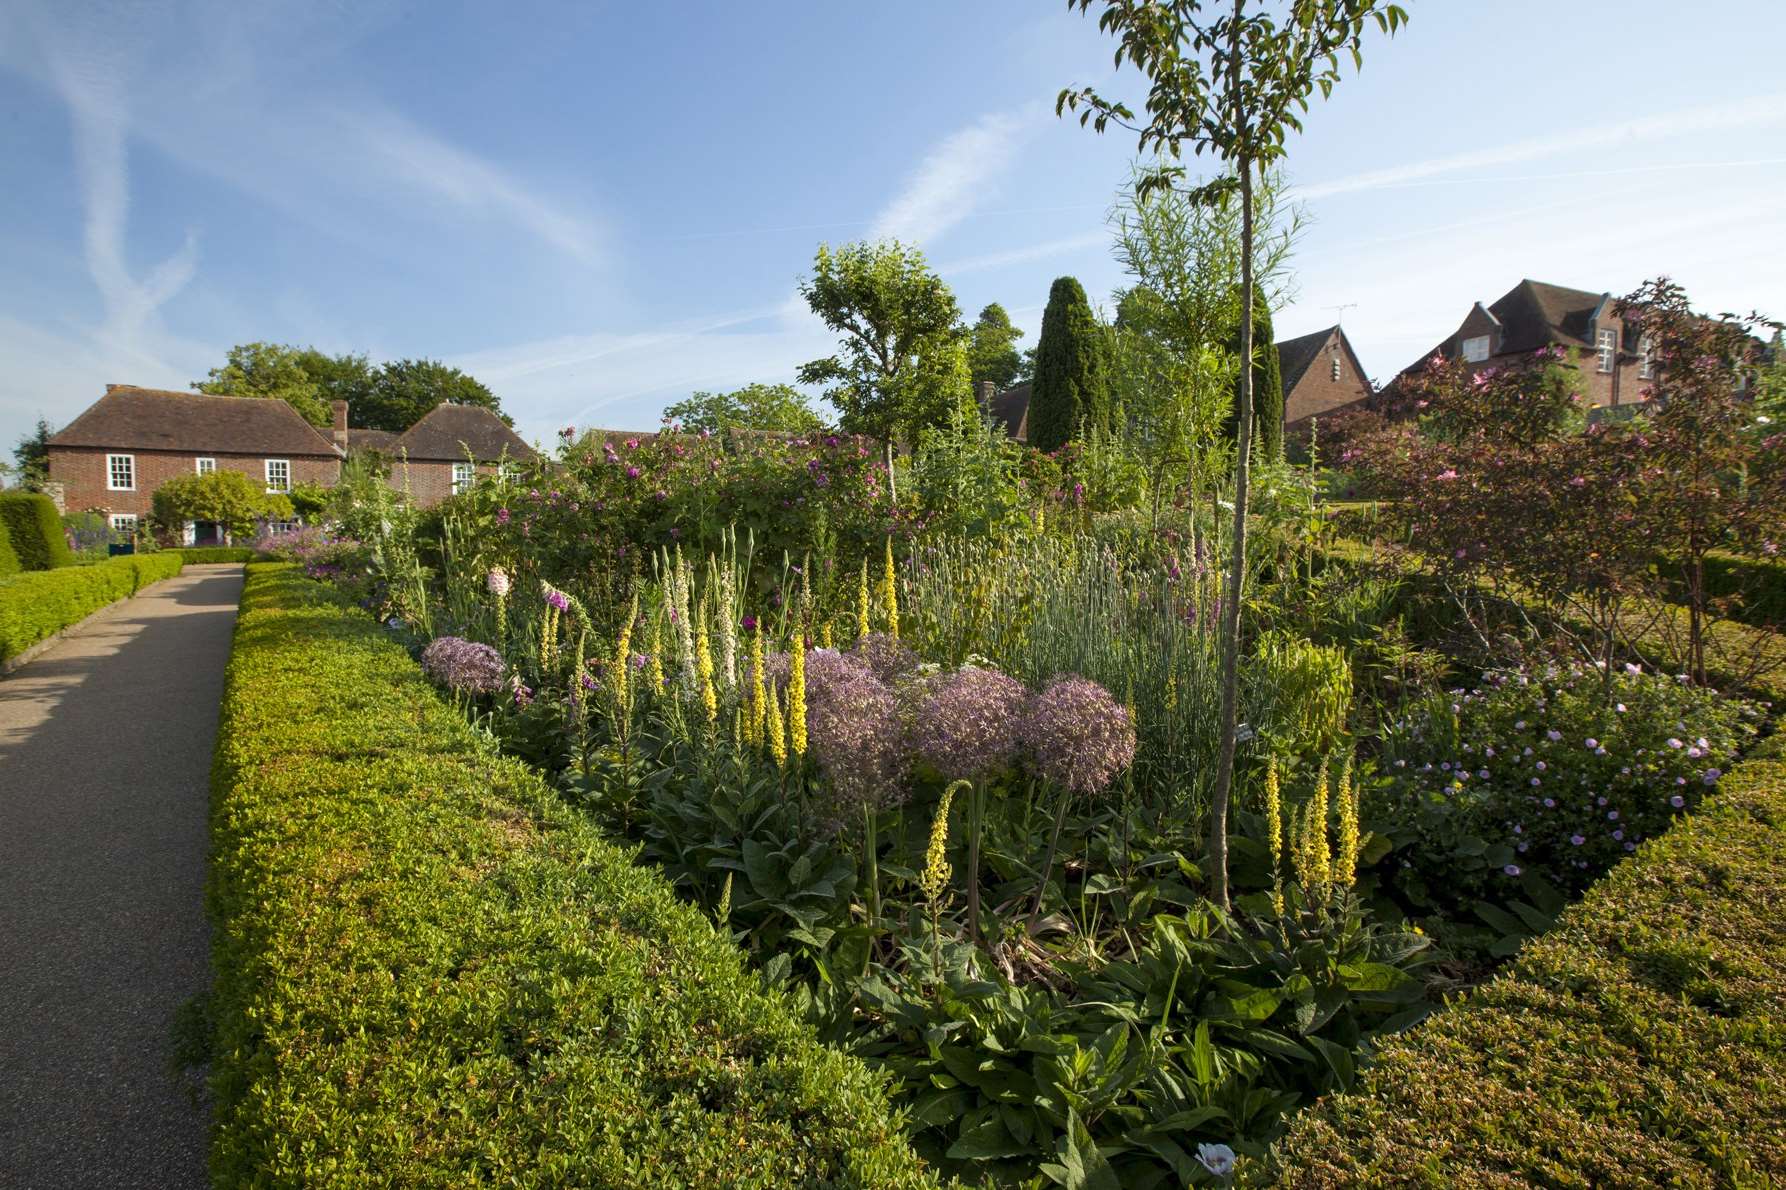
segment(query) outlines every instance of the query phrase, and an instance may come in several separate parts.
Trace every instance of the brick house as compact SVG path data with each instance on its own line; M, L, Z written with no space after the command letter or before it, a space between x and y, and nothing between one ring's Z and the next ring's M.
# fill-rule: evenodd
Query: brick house
M391 460L390 484L420 506L431 506L469 487L478 476L492 474L504 463L531 460L537 453L491 410L480 406L440 404L401 434L391 435L381 431L347 430L347 442L349 451L375 450Z
M1561 346L1579 354L1584 403L1591 409L1613 409L1647 402L1652 373L1646 340L1621 320L1614 311L1616 300L1610 292L1594 293L1525 279L1491 305L1476 304L1453 333L1406 370L1422 367L1436 353L1448 358L1486 364L1514 359L1544 347Z
M1347 336L1339 325L1276 343L1283 389L1286 448L1306 447L1312 421L1367 406L1376 392Z
M171 478L220 470L241 472L271 492L285 492L300 484L333 485L338 479L345 446L345 403L337 402L335 435L331 436L306 421L283 401L108 385L106 394L47 442L49 481L60 486L63 506L70 511L99 510L108 516L114 531L129 532L151 513L154 490ZM188 526L188 538L204 539L207 526Z

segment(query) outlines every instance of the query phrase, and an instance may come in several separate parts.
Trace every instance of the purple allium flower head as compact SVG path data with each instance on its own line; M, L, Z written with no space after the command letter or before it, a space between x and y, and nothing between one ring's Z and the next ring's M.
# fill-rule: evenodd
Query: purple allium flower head
M811 753L826 774L838 801L834 808L837 821L853 818L863 805L879 807L894 804L899 795L905 760L903 732L894 695L859 659L821 648L807 653L807 724Z
M545 599L550 606L561 612L568 610L569 604L569 598L565 593L554 588L547 591Z
M928 694L919 713L915 729L917 753L949 780L977 780L995 775L1011 766L1018 747L1017 731L1028 693L1020 682L996 670L968 666L928 684Z
M489 693L502 687L507 667L500 654L490 646L451 636L443 636L431 641L422 654L422 667L434 680L456 691L477 694Z
M1135 728L1126 710L1099 684L1071 674L1057 678L1031 700L1022 721L1020 736L1033 755L1038 771L1046 779L1074 793L1098 792L1133 761L1137 744Z
M919 663L915 653L895 637L882 632L870 632L858 641L852 652L881 682L891 685L912 672Z

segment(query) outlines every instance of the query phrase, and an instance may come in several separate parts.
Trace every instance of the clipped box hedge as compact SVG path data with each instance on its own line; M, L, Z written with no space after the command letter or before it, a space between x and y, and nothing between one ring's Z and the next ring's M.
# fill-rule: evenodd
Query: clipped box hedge
M746 970L740 952L698 912L558 799L532 769L494 753L374 621L286 565L250 565L227 682L214 770L214 855L209 897L215 925L214 1180L223 1185L929 1186L931 1180L905 1143L881 1081L853 1059L828 1049Z
M9 661L32 646L117 600L129 597L148 584L180 574L183 560L175 552L116 557L100 563L21 573L0 581L0 662Z
M0 493L0 530L7 538L18 569L24 571L44 570L71 565L74 560L67 543L60 515L51 499L41 493L13 491Z
M1786 1182L1786 811L1786 751L1776 736L1730 774L1699 812L1648 843L1566 912L1558 928L1527 947L1505 973L1403 1036L1389 1040L1354 1092L1323 1101L1297 1121L1274 1151L1275 1165L1255 1179L1287 1186L1762 1186Z

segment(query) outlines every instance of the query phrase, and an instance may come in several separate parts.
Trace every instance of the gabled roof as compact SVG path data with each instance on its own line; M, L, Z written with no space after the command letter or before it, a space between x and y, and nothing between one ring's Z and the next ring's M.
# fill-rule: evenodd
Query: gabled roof
M304 420L287 402L278 399L237 397L114 385L100 399L48 441L50 446L128 450L164 450L195 454L243 454L267 456L340 456L340 451L321 430Z
M513 461L533 458L536 452L493 412L482 406L442 404L437 406L389 444L378 449L419 461L464 461L470 455L480 461L494 461L505 456Z
M1310 365L1317 359L1331 336L1340 328L1336 325L1316 332L1279 342L1275 345L1278 351L1283 394L1287 398L1300 381Z
M1497 353L1527 352L1555 342L1575 346L1591 346L1592 323L1606 295L1525 279L1488 308L1502 324L1503 332Z
M1025 382L994 395L983 403L984 412L1010 437L1022 442L1027 442L1027 416L1031 395L1031 383Z
M399 436L396 432L386 430L351 428L346 431L349 451L372 450L388 453Z

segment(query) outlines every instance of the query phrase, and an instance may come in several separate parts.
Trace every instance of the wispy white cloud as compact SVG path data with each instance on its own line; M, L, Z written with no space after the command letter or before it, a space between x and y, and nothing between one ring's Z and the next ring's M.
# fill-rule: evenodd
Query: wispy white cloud
M1516 164L1596 150L1624 150L1700 134L1759 133L1786 127L1786 92L1756 96L1738 101L1703 105L1621 121L1599 122L1571 131L1374 170L1294 188L1291 198L1306 201L1340 195L1416 184L1459 171Z
M595 222L556 203L503 168L433 134L390 109L363 105L337 109L332 114L360 150L362 164L391 182L465 212L481 216L509 219L537 239L586 263L598 258L603 238Z
M1111 243L1111 234L1107 228L1048 240L1012 249L963 258L937 266L943 276L955 276L993 270L1107 246Z
M936 242L994 192L998 178L1007 171L1022 145L1037 129L1035 114L1026 109L1016 112L992 113L945 138L924 160L897 196L882 210L872 226L871 237L924 245Z
M69 109L77 177L84 209L83 242L88 271L101 296L107 316L94 334L126 352L141 353L160 309L190 282L197 268L197 234L189 230L181 247L138 278L127 264L126 243L130 209L128 160L129 108L126 95L129 61L104 46L53 44L47 62L51 79Z

